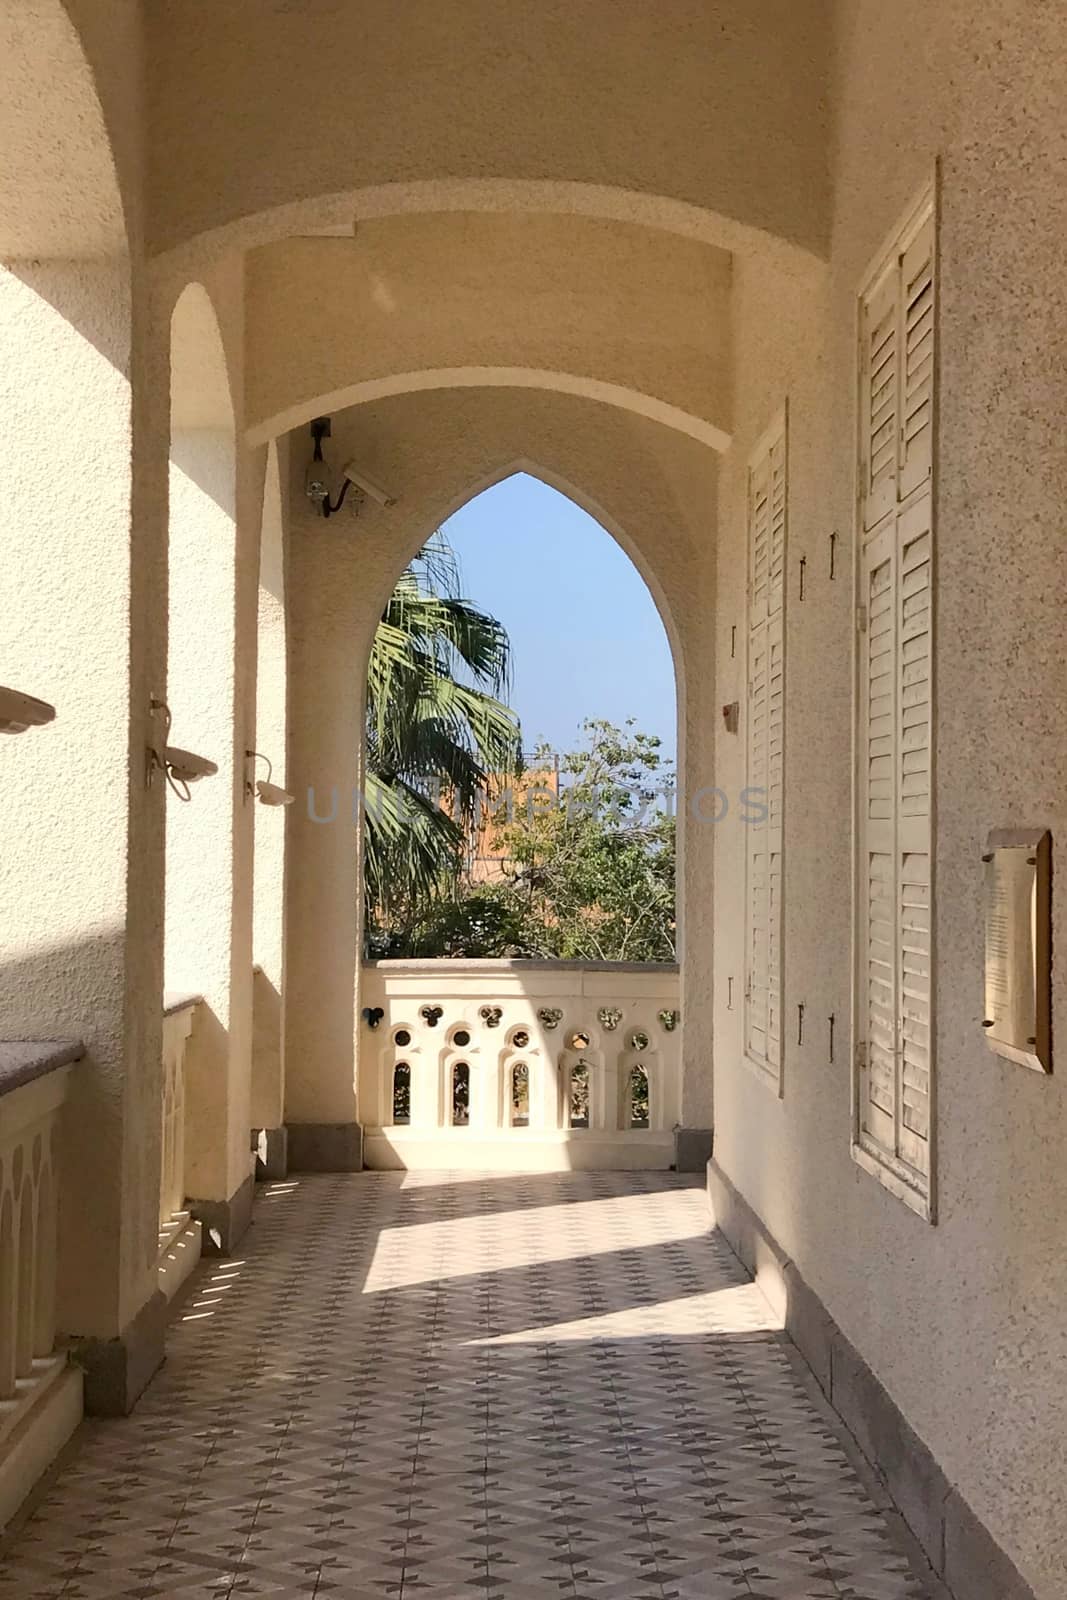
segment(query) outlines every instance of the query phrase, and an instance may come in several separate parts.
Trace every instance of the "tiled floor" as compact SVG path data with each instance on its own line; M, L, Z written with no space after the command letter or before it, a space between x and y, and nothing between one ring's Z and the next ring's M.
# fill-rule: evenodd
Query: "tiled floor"
M927 1593L810 1396L763 1300L709 1226L704 1192L671 1175L580 1174L516 1177L362 1175L305 1179L264 1192L242 1258L205 1266L171 1336L169 1361L130 1419L87 1426L83 1445L0 1560L2 1599L241 1596L501 1600L926 1600Z

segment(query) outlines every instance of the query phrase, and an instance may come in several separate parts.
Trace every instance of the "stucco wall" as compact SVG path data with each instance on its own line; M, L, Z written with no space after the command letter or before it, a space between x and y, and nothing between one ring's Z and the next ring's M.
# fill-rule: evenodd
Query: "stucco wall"
M308 514L301 469L311 450L306 435L291 438L294 490L287 571L290 616L290 694L302 713L290 723L289 782L298 798L288 815L287 997L287 1116L304 1121L341 1120L336 1104L351 1104L352 1034L358 1009L353 913L355 893L355 832L350 817L362 689L371 636L396 576L437 525L480 489L523 464L574 496L618 538L649 582L672 641L680 683L680 745L695 749L686 782L707 782L698 731L708 724L711 668L708 653L716 455L683 435L618 410L573 397L503 389L419 394L392 398L336 417L328 454L336 465L352 455L399 500L389 511L368 503L355 520L345 512L327 522ZM706 967L712 830L695 826L688 833L682 889L683 924L694 959L685 995L686 1119L706 1126L710 1116L710 987ZM330 813L329 789L339 788L339 817L332 825L308 821L308 785L315 785L320 815ZM545 648L566 650L545 617ZM501 529L501 560L506 560L506 529Z
M717 867L716 1154L968 1500L1044 1600L1062 1596L1067 1557L1061 1495L1067 1433L1067 1274L1062 1247L1067 1106L1062 1076L1046 1079L992 1057L982 1040L981 848L994 825L1065 825L1067 661L1062 623L1067 557L1059 515L1066 483L1059 430L1064 398L1063 182L1051 175L1064 150L1062 10L998 4L979 13L953 6L848 4L840 6L837 196L829 283L789 281L750 262L737 265L736 443L724 479L720 638L744 613L744 459L774 410L788 395L791 465L787 645L784 1098L780 1103L741 1062L740 1014L725 1013L724 977L741 971L742 840L722 829ZM941 157L941 407L937 493L937 948L939 1223L930 1227L849 1161L850 832L855 295L867 263ZM720 783L739 774L744 741L718 734ZM828 534L839 531L837 579L828 580ZM1067 988L1056 982L1058 1037L1067 1023ZM806 1004L805 1045L796 1046L797 1003ZM806 553L806 601L798 601L798 560ZM834 1061L829 1063L827 1016L837 1015ZM1057 937L1067 934L1067 908L1059 904Z

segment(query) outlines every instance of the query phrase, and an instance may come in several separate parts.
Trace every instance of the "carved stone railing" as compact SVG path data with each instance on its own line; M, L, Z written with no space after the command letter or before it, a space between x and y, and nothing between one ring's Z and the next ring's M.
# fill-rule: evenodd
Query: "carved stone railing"
M56 1349L57 1229L61 1153L60 1120L73 1063L83 1053L80 1043L0 1043L0 1526L11 1514L29 1487L76 1427L82 1408L81 1375L68 1367L65 1353Z
M163 1017L163 1066L161 1108L161 1155L159 1223L159 1285L170 1299L189 1273L200 1256L200 1225L192 1221L186 1206L185 1126L186 1118L185 1063L187 1046L200 996L173 998L165 1001Z
M681 1041L678 970L674 966L510 961L377 961L364 965L359 1057L359 1099L367 1165L378 1167L667 1167L671 1164L681 1101Z

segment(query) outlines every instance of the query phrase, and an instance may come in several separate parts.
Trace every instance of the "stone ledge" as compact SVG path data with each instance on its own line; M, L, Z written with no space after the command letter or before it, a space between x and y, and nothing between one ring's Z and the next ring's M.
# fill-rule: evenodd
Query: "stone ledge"
M157 1289L120 1335L112 1339L74 1336L70 1342L70 1356L85 1374L85 1410L92 1415L116 1417L127 1415L165 1358L164 1342L169 1306L165 1296Z
M236 1247L252 1222L255 1182L254 1173L250 1173L228 1200L213 1200L190 1197L187 1201L188 1212L201 1226L203 1252L205 1256L230 1254Z
M836 1413L843 1421L933 1567L956 1600L1037 1600L1032 1589L947 1477L886 1390L746 1200L712 1159L707 1164L708 1192L715 1224L775 1305L781 1306L786 1330Z
M0 1042L0 1097L5 1095L47 1074L82 1058L85 1052L83 1043L79 1040L54 1040L46 1041L21 1040Z

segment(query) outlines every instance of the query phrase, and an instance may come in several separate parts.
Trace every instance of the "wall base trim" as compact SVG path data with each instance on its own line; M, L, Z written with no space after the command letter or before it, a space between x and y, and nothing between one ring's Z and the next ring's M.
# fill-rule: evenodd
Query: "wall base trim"
M192 1217L201 1224L204 1255L228 1255L235 1249L251 1222L254 1199L255 1174L251 1172L228 1200L206 1200L189 1198L187 1205Z
M679 1126L674 1129L675 1154L674 1165L676 1170L681 1173L703 1172L712 1154L713 1144L713 1129Z
M262 1181L282 1181L288 1176L288 1130L285 1124L277 1127L252 1129L252 1148L256 1158L256 1179Z
M88 1414L111 1417L127 1415L164 1360L164 1340L170 1305L163 1293L156 1290L119 1336L111 1339L87 1337L73 1338L70 1343L70 1357L84 1372L85 1409Z
M335 1124L310 1124L289 1122L287 1126L288 1136L288 1171L293 1172L350 1172L363 1170L363 1128L358 1122Z
M944 1473L927 1446L912 1429L893 1400L754 1211L713 1159L707 1163L708 1194L715 1223L784 1321L784 1326L834 1410L841 1418L918 1541L933 1568L957 1600L1036 1600L1035 1593Z

